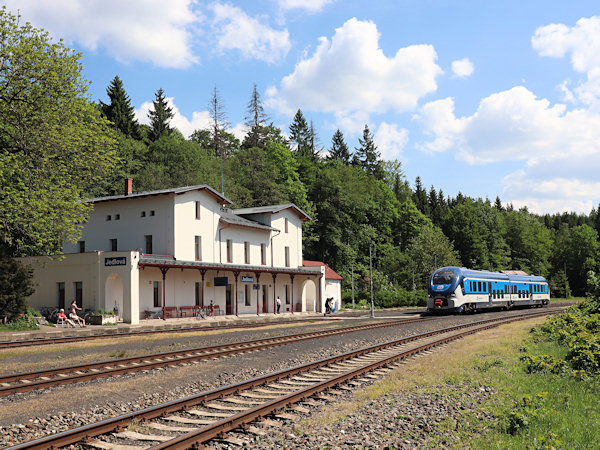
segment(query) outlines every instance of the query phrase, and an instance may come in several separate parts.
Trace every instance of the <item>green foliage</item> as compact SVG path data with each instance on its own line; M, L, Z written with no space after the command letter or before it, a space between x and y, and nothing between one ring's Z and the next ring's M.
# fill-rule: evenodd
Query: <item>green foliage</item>
M23 264L7 255L6 252L0 252L0 319L7 319L11 321L27 312L27 297L34 293L33 275L33 271L30 267Z
M20 331L35 330L39 329L39 328L36 322L23 317L19 317L5 324L0 324L0 331Z
M508 426L507 431L513 435L521 431L529 425L532 421L539 417L540 412L543 408L547 393L539 393L533 396L526 393L519 401L515 402L513 409L509 412L508 419Z
M155 94L155 99L153 102L153 109L148 112L148 116L150 120L150 126L151 128L148 137L151 141L156 141L162 137L170 134L172 130L169 124L170 121L174 115L172 109L165 98L163 89L161 87Z
M63 242L76 240L89 212L89 205L80 201L83 193L100 180L113 168L116 161L114 136L107 123L86 96L87 84L81 75L80 55L65 47L62 42L55 43L46 32L37 29L28 23L22 25L19 18L2 7L0 14L0 176L3 184L0 193L0 241L11 247L15 255L38 254L53 254L60 251Z
M107 89L107 94L111 103L106 104L100 101L100 105L102 112L107 119L112 123L114 127L126 136L140 139L138 124L135 118L135 111L119 77L116 75Z

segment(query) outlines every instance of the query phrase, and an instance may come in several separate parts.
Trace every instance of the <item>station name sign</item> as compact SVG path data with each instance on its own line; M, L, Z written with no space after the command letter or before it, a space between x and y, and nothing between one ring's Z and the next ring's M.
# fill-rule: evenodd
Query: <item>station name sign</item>
M127 263L127 258L125 257L113 257L111 258L105 258L105 266L125 266Z
M243 275L241 277L241 282L244 283L252 283L254 282L254 278L253 276Z

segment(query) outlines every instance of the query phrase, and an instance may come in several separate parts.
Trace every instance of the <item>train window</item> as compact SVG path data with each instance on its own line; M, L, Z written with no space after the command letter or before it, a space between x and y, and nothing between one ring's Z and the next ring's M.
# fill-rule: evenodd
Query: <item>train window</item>
M443 271L440 271L435 274L433 278L433 284L436 285L444 285L451 284L456 275L453 270L447 270Z
M488 282L488 287L487 292L491 292L492 290L492 283L490 282Z

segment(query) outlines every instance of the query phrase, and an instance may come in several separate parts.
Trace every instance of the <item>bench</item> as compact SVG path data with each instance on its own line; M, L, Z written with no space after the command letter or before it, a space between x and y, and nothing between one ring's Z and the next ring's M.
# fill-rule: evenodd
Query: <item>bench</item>
M188 317L188 314L190 317L194 317L197 315L198 311L200 308L200 306L180 306L179 309L180 317Z
M166 318L172 318L179 317L176 306L171 306L173 307L165 307L164 309Z

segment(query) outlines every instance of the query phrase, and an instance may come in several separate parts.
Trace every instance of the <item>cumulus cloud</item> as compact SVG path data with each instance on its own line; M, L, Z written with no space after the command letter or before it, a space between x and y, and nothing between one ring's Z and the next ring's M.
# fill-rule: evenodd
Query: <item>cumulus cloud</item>
M600 66L600 17L594 16L589 18L580 18L574 27L569 27L563 24L552 24L538 28L532 38L532 46L542 56L561 58L571 53L571 61L574 69L580 72L585 72L593 68Z
M592 105L596 108L600 108L600 17L595 16L588 18L582 18L572 27L562 24L552 24L538 28L532 38L532 46L540 56L562 58L570 54L572 67L575 71L587 74L587 80L581 81L573 91L565 89L564 83L559 87L565 94L566 99L576 99L587 105Z
M297 63L293 72L282 79L279 87L270 87L267 91L266 105L290 115L298 109L334 113L338 121L351 120L357 114L367 118L370 113L391 111L402 112L414 110L421 98L437 89L436 78L443 72L436 63L437 54L431 45L417 45L401 48L391 58L385 55L379 45L380 34L372 21L362 21L352 18L335 30L333 38L321 37L313 55L307 55Z
M461 78L467 78L473 74L474 70L474 66L472 62L467 58L462 59L453 61L451 65L452 72L454 77Z
M298 9L303 9L311 13L319 12L327 5L334 2L336 0L278 0L279 5L281 9L285 10Z
M76 43L86 49L93 50L102 49L121 62L137 61L150 62L157 66L181 68L190 66L198 61L192 50L193 28L199 19L192 9L193 0L172 0L168 2L157 0L130 0L126 2L115 0L56 0L49 2L34 0L5 0L4 4L10 11L19 11L23 18L37 27L43 28L55 36L62 38L68 43Z
M172 109L174 115L170 122L170 126L176 128L187 138L197 129L206 129L210 127L210 115L208 111L193 111L191 120L187 118L180 112L179 108L175 105L173 97L167 97L166 99L168 104ZM135 109L135 114L136 120L140 123L149 125L150 121L148 116L148 112L153 109L153 101L143 102L139 108Z
M515 206L527 204L534 212L549 212L559 210L576 210L580 212L588 212L599 191L597 169L600 165L600 116L591 110L579 109L567 111L564 104L551 105L548 100L538 98L526 88L518 86L507 91L500 92L482 99L475 113L465 117L456 117L454 110L454 100L449 98L428 103L421 108L416 118L423 126L424 133L432 137L431 141L420 144L422 149L429 151L453 151L458 159L471 164L479 164L510 161L523 161L523 168L503 178L504 194Z
M408 142L408 130L404 128L399 129L397 124L389 124L383 121L379 126L375 134L374 139L383 159L386 160L391 160L398 159L402 151Z
M286 56L291 47L288 29L276 30L262 23L258 19L250 17L240 8L228 4L216 3L210 6L214 14L213 27L217 37L217 49L221 51L230 50L239 50L244 58L252 58L264 61L268 63L276 63Z

